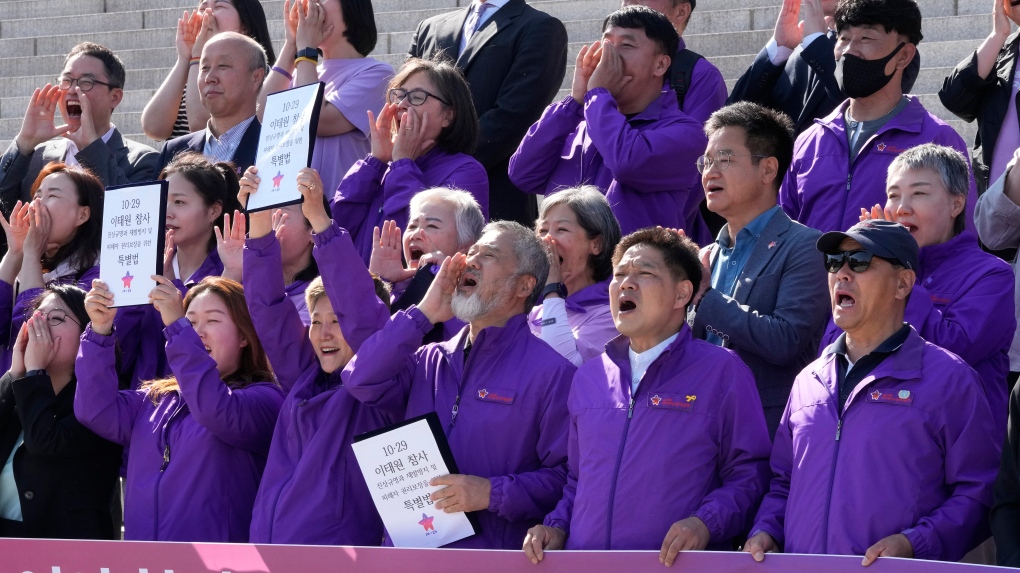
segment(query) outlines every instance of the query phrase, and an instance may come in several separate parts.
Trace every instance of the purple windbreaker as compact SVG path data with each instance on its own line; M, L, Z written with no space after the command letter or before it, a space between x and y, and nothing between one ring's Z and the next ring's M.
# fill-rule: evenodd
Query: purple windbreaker
M783 181L778 196L778 203L792 219L823 232L844 231L860 221L860 209L886 203L887 168L900 153L920 144L931 143L952 147L969 158L966 144L953 128L927 111L916 96L907 96L910 101L901 112L885 125L862 146L855 160L851 165L844 115L849 99L842 104L827 117L815 120L815 124L802 133L796 140L793 161ZM967 204L967 220L972 221L977 196L974 180L971 176Z
M78 383L74 404L75 414L81 423L105 439L131 448L126 479L124 529L127 540L199 542L247 542L253 504L269 448L273 428L283 400L282 390L270 382L256 382L242 389L231 390L220 378L215 362L205 350L204 344L185 317L165 328L167 359L181 390L167 394L155 406L145 390L118 391L113 336L101 336L88 327L83 334L75 367Z
M744 532L767 487L770 440L753 375L732 351L692 338L690 328L684 323L678 336L649 367L632 396L628 337L620 336L609 343L602 357L586 362L575 374L568 401L570 424L568 447L569 473L562 500L544 522L568 532L565 550L659 550L671 524L694 515L704 522L710 534L709 548L732 549L731 540Z
M605 344L619 335L611 314L608 291L610 280L608 279L588 286L568 296L565 300L565 307L569 324L574 334L577 350L584 362L599 355L606 351ZM540 305L533 308L529 315L530 330L537 336L541 337L543 322L543 307Z
M350 445L355 436L402 420L403 408L388 413L365 405L352 398L341 383L340 371L329 374L323 372L296 310L285 295L281 269L280 246L274 234L247 240L244 255L244 283L248 307L257 331L282 386L288 391L276 426L252 516L251 543L379 546L384 530ZM367 337L384 326L389 317L385 304L375 294L374 284L351 242L349 235L334 225L322 233L313 235L314 253L329 298L347 343L356 352Z
M761 530L775 538L786 553L863 555L870 546L889 535L903 533L911 543L915 558L957 561L973 546L975 532L988 516L1002 439L994 439L995 426L977 374L958 357L922 339L913 329L902 346L874 369L851 393L841 419L837 413L837 355L831 350L805 368L795 381L776 436L771 459L773 478L751 532Z
M1006 379L1009 372L1008 354L1016 324L1014 309L1014 276L1011 267L1001 259L983 251L971 231L967 230L949 241L920 249L920 265L917 271L917 280L906 307L904 321L913 326L925 340L952 352L967 362L979 374L995 423L997 437L1005 437L1010 387ZM819 354L843 332L830 318Z
M700 123L678 109L675 92L666 84L659 98L644 110L629 119L618 111L616 101L604 87L588 90L583 107L570 96L547 107L541 118L531 127L510 161L509 174L511 181L524 192L547 195L564 188L587 184L595 185L606 195L624 235L645 227L658 225L676 228L690 228L697 219L699 201L688 201L691 194L704 196L695 160L705 151L708 142Z
M406 408L405 419L436 411L443 426L460 473L484 477L492 481L489 510L476 512L481 533L446 546L456 548L501 549L520 550L527 530L538 523L559 501L566 478L567 436L568 417L566 400L575 367L529 331L525 313L512 317L504 327L487 327L478 334L465 361L464 347L470 329L466 328L447 342L420 347L423 336L433 327L423 313L414 306L393 315L385 327L365 341L359 352L342 374L349 393L367 405L389 409Z
M469 192L480 205L483 215L488 219L488 176L483 166L471 156L461 153L449 153L436 146L416 160L402 159L387 164L370 155L356 163L343 178L331 202L332 215L337 224L350 233L365 265L369 263L372 247L373 227L382 227L384 220L394 220L399 228L405 229L409 218L409 206L412 197L419 192L434 187L448 187Z

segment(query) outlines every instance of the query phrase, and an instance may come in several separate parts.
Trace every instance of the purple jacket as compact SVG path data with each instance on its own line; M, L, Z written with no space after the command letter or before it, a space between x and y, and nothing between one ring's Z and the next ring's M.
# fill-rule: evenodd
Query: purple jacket
M901 347L875 368L850 394L841 420L837 415L836 354L829 350L798 375L776 436L771 459L773 478L752 531L763 530L776 539L786 553L863 555L872 544L890 535L903 532L911 543L916 558L957 561L972 547L973 534L986 519L991 502L1001 440L995 438L995 426L977 374L958 357L922 339L914 330Z
M584 362L605 352L606 343L619 335L611 314L608 291L610 279L593 284L567 296L565 303L568 321L574 334L577 350ZM530 331L541 338L543 323L543 306L535 306L529 314Z
M283 392L273 383L261 382L233 391L220 378L214 360L206 353L202 341L185 317L165 328L166 355L181 389L165 396L154 406L146 391L133 390L118 391L113 337L100 335L87 328L83 335L75 369L79 384L74 404L76 418L99 436L131 448L127 470L125 500L125 539L135 540L199 542L247 542L252 508L267 454L273 428L283 400Z
M796 139L793 161L779 191L778 202L792 219L823 232L847 230L859 221L861 208L870 208L876 204L885 205L887 168L900 153L920 144L934 143L951 147L969 157L965 143L953 128L926 111L918 97L907 96L910 100L904 109L865 143L853 163L849 165L849 148L844 117L849 99L824 119L816 119L814 124ZM967 201L967 221L973 221L973 211L977 198L974 181L972 176Z
M372 249L372 235L374 226L382 227L384 220L394 220L401 229L405 229L409 218L409 205L412 197L419 192L434 187L447 187L463 190L472 194L481 207L483 215L488 216L488 178L484 167L471 156L460 153L448 153L437 146L416 160L402 159L387 164L370 155L356 163L343 178L331 202L332 216L339 226L348 230L365 264L369 262Z
M768 460L771 444L752 373L732 351L692 338L690 329L685 323L675 341L652 363L632 396L628 337L620 336L609 343L602 357L586 362L575 374L568 401L570 428L568 445L569 473L562 500L544 523L567 531L566 550L650 550L659 549L671 524L694 515L705 523L710 533L710 547L732 549L731 540L746 531L751 516L765 492L768 480Z
M917 273L917 280L906 307L904 320L915 328L925 340L956 354L974 368L980 376L996 427L995 436L1005 436L1008 405L1009 386L1006 380L1009 370L1008 354L1016 324L1014 309L1014 275L1009 265L997 257L983 251L972 232L966 230L958 236L943 244L927 246L920 250L920 266ZM843 332L830 319L822 344L822 351Z
M423 336L433 326L415 306L393 315L386 326L364 342L358 354L342 373L349 393L366 404L387 409L406 408L406 419L436 411L443 426L460 473L488 478L492 482L489 510L477 512L481 532L446 547L520 550L528 528L538 523L559 501L566 478L567 438L568 422L566 400L575 367L529 331L525 314L512 317L505 326L484 328L477 336L465 362L463 349L469 333L467 328L450 341L419 347Z
M244 253L244 280L248 309L282 387L289 389L273 434L271 447L252 516L251 543L378 546L383 536L383 527L350 445L355 436L402 420L403 408L389 413L366 406L353 399L341 383L340 371L328 375L322 371L297 312L285 295L281 272L280 245L273 234L247 241ZM312 235L315 245L313 252L346 342L356 351L367 337L385 325L389 317L386 307L376 295L372 281L347 233L334 225L321 234Z
M585 96L584 107L569 96L550 105L530 129L510 161L509 173L511 181L523 191L535 194L551 194L563 188L586 184L595 185L605 194L619 222L624 235L645 227L657 225L678 228L690 227L697 219L699 201L688 202L691 193L703 195L695 160L705 151L707 140L700 123L679 110L675 92L666 84L660 97L641 112L629 119L618 111L616 102L605 87L592 89Z

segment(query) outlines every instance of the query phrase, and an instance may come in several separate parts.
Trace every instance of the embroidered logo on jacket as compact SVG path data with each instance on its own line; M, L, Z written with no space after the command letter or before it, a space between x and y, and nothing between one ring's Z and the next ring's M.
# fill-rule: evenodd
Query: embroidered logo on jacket
M649 406L655 409L669 409L689 412L693 411L693 406L692 402L696 399L696 396L689 395L685 396L681 395L661 394L657 393L649 397Z
M887 390L875 389L868 393L867 401L872 402L877 402L904 405L911 405L913 398L912 393L908 390Z
M477 392L477 398L483 401L500 403L501 404L510 405L515 401L516 392L509 390L503 390L497 389L489 390L483 388Z

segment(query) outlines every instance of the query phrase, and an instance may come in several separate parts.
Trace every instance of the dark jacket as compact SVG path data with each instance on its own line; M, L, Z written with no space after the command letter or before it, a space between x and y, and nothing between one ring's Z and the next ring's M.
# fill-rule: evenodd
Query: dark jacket
M836 63L833 49L836 41L836 33L829 31L825 39L817 38L804 48L796 50L782 66L772 64L765 49L760 52L751 65L739 79L732 89L727 104L744 101L757 103L785 113L792 119L797 133L801 133L814 124L814 120L826 117L847 98L839 87L836 75ZM902 78L903 93L909 93L919 73L921 61L919 52L904 71Z
M976 50L961 62L945 79L939 94L940 100L947 109L967 122L978 121L977 132L971 157L973 169L979 192L983 192L990 185L988 179L995 145L1007 112L1020 42L1020 30L1010 36L997 56L992 73L986 78L979 77ZM1012 129L1020 129L1017 124ZM1020 105L1014 100L1013 105Z
M1009 401L1009 418L1005 442L1002 447L1001 462L993 492L993 504L990 515L990 523L996 547L998 565L1013 567L1020 567L1020 385L1016 385L1012 390Z
M203 153L205 144L205 140L208 128L166 141L161 148L159 155L159 171L166 167L177 155L188 151ZM245 131L231 161L237 169L238 174L243 174L246 169L254 164L257 155L261 124L256 117Z
M9 372L0 379L0 464L5 464L20 434L24 430L24 442L14 456L14 473L21 503L23 529L18 536L39 538L88 539L115 539L115 534L110 511L110 504L121 463L121 447L101 438L78 422L72 410L77 381L73 380L55 396L49 376L41 375L14 380Z
M535 220L534 202L512 184L507 176L509 160L528 129L539 117L558 92L565 74L567 55L567 34L564 25L557 19L526 4L524 0L512 0L492 14L472 37L462 54L458 55L463 26L468 14L468 8L430 18L420 23L413 37L409 50L409 56L426 59L442 51L464 72L479 119L479 144L473 156L486 168L490 178L490 215L492 220L502 219L515 220L531 228Z

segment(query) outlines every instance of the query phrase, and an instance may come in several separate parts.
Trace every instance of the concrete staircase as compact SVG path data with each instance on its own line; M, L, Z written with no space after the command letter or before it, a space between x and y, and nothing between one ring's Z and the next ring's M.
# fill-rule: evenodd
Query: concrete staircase
M159 147L142 134L140 119L142 109L163 80L175 60L174 38L177 20L184 9L194 9L197 0L18 0L0 2L0 137L3 148L16 136L32 91L59 75L64 56L74 44L86 40L102 43L117 52L128 69L124 100L114 115L114 121L127 137ZM953 125L970 145L976 128L956 118L940 104L937 94L944 78L958 62L978 46L990 29L990 3L986 0L921 0L924 40L920 46L923 68L913 90L933 113ZM729 0L700 0L684 37L689 47L710 59L722 72L730 88L769 39L779 10L780 0L742 0L737 8ZM404 59L414 30L420 20L468 4L471 0L373 0L380 36L374 56L398 67ZM529 0L530 4L564 21L570 38L567 72L561 87L561 96L566 94L571 81L574 57L582 44L598 38L603 17L621 4L619 0ZM262 1L278 48L283 39L282 0Z

